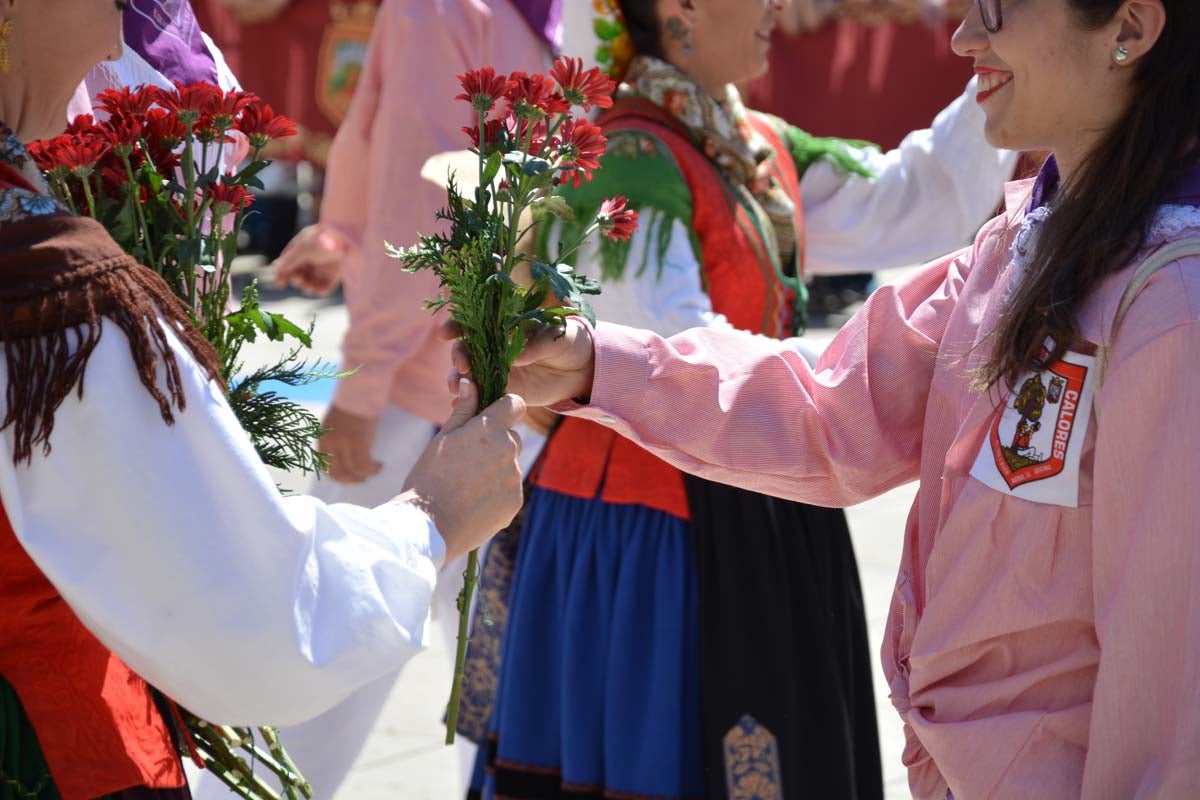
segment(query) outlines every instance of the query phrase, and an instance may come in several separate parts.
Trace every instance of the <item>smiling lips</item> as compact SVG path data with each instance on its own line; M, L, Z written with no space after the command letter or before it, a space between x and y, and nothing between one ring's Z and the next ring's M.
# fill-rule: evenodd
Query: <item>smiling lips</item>
M977 102L982 104L998 91L1012 82L1014 75L1010 72L987 68L976 67L975 72L978 77L978 85Z

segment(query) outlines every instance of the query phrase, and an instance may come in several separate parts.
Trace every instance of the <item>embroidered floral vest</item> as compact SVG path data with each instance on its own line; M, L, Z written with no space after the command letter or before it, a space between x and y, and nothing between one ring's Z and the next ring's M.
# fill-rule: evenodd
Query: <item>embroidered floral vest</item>
M723 315L737 328L774 337L786 336L791 328L792 292L778 279L778 258L772 232L764 215L746 205L680 125L663 110L648 101L632 98L619 101L599 122L607 134L631 130L647 134L661 141L673 156L692 197L692 228L698 239L703 265L703 281L715 312ZM687 497L681 472L608 428L586 420L565 417L549 442L533 484L570 496L589 499L599 496L608 503L644 505L689 520ZM799 176L789 151L772 126L760 116L751 113L750 121L777 153L772 169L773 176L795 200L798 250L803 248L803 217L799 193ZM796 257L797 271L802 261L801 252Z

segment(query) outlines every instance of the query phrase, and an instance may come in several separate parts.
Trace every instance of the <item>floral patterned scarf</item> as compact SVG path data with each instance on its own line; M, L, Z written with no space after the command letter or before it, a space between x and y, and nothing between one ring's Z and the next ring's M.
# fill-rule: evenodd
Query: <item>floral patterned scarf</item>
M50 195L49 190L36 165L12 130L0 121L0 164L14 173L33 189L12 185L4 185L8 183L0 179L0 224L17 221L31 217L66 213L66 209Z
M770 160L776 157L774 149L752 126L738 91L732 84L726 86L724 100L717 100L709 95L679 69L661 60L639 55L632 62L624 83L619 88L617 97L639 96L649 100L668 112L690 131L698 146L734 187L748 193L761 207L772 223L781 257L786 264L794 252L797 241L795 202L769 173Z

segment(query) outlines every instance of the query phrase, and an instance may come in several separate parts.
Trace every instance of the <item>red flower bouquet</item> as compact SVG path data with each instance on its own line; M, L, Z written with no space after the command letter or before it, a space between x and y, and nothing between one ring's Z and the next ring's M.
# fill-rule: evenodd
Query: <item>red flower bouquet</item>
M310 333L277 314L262 311L254 283L242 293L240 308L229 312L231 264L237 249L237 237L253 199L250 188L262 188L256 175L269 164L258 156L271 140L295 135L295 125L247 92L224 92L214 85L202 83L168 90L151 87L107 91L97 98L97 106L108 118L98 122L91 114L77 117L62 136L29 146L52 190L72 211L97 219L127 252L162 276L191 311L194 322L218 351L231 406L266 464L280 468L313 471L325 465L314 443L321 430L319 420L303 407L261 386L272 379L294 385L334 375L331 369L311 369L297 357L301 347L311 346ZM288 800L313 793L284 751L273 728L258 730L265 744L258 747L251 729L218 726L183 712L196 758L241 796L258 800L281 800L278 792L254 772L255 764L273 773ZM242 375L241 346L261 335L280 341L290 336L300 343L275 364Z
M472 360L473 375L480 388L480 408L486 407L504 394L510 368L525 346L527 335L542 326L562 326L569 315L580 314L593 319L584 295L599 293L599 284L576 273L568 260L595 231L617 240L628 240L637 226L637 212L627 209L624 197L607 201L577 241L565 244L552 264L528 255L519 244L538 222L550 216L573 220L574 211L552 191L564 182L590 181L607 144L601 130L584 118L571 116L571 108L611 107L614 83L597 69L584 71L578 59L560 58L548 75L516 73L504 77L488 66L459 76L464 92L457 97L475 108L478 124L464 129L478 162L478 186L469 197L460 192L454 174L450 176L447 207L438 216L448 224L448 233L422 237L411 249L387 247L410 271L430 269L440 278L445 294L427 304L434 309L447 308L460 329ZM460 619L456 664L447 722L447 744L454 742L467 641L468 611L478 578L477 553L470 554L459 601Z

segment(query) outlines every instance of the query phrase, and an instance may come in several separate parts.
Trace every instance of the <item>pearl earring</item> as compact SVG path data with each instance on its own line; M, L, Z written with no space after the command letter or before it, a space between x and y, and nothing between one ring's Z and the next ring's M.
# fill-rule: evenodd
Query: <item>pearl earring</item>
M1125 62L1129 56L1128 50L1123 46L1118 46L1114 55L1115 60L1119 63Z

